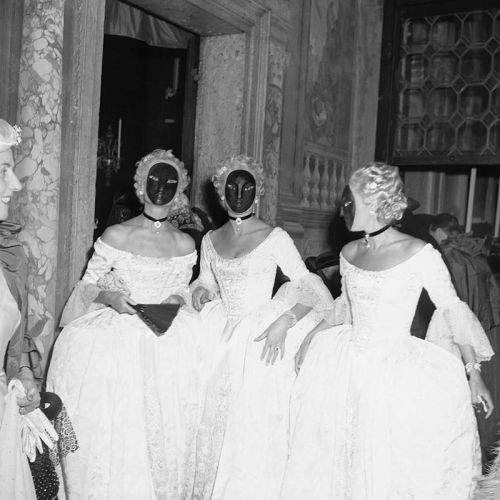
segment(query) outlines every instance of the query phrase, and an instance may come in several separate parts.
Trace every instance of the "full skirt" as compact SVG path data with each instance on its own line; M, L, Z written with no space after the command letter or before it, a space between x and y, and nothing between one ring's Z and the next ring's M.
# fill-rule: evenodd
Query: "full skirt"
M182 307L167 333L158 337L136 316L121 314L108 308L84 315L64 328L56 342L48 376L48 390L56 392L63 400L78 439L78 449L61 460L65 495L71 499L174 499L189 498L194 471L194 447L201 406L201 385L199 381L203 368L199 361L202 350L199 314Z
M298 377L292 400L292 422L289 457L280 500L410 500L468 500L473 493L474 479L480 472L480 455L476 424L464 369L459 360L441 348L416 338L408 336L363 346L355 342L352 326L340 326L320 332L312 342Z

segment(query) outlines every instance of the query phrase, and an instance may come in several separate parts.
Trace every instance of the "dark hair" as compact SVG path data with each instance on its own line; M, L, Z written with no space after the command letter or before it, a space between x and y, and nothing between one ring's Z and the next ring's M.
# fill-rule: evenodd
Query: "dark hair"
M433 231L440 228L444 231L449 235L452 233L461 232L461 229L457 218L450 214L446 213L442 213L437 215L432 218L430 224L429 229Z

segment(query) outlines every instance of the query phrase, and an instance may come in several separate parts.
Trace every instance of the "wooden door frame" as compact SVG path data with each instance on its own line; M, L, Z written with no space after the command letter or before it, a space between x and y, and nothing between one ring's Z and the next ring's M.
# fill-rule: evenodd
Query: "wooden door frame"
M87 262L93 236L97 145L104 21L104 1L68 0L65 2L63 64L63 105L59 235L56 310L59 314L71 290L82 274ZM281 43L285 40L288 29L287 21L265 6L266 2L258 2L254 0L173 0L166 2L159 0L136 0L128 2L154 14L167 19L201 36L220 36L242 32L246 37L245 103L242 127L242 149L249 154L262 158L265 109L268 79L269 50L272 24L274 39ZM194 151L195 163L198 152ZM197 127L203 127L203 123L198 123Z

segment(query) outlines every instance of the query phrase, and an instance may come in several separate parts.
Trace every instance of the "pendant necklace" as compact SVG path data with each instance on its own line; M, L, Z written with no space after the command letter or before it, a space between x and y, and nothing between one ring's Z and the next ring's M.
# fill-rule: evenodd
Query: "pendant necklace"
M387 225L376 231L369 233L365 232L364 237L364 241L367 248L370 248L370 238L378 235L384 232L391 227L391 225Z
M229 219L234 220L236 223L236 232L238 232L240 231L240 227L242 223L242 221L248 219L254 215L253 213L250 213L245 216L241 217L235 217L228 215Z
M143 211L142 215L147 219L153 222L152 227L152 231L156 234L158 234L163 222L167 220L169 216L164 217L159 219L157 219L149 215L145 212Z

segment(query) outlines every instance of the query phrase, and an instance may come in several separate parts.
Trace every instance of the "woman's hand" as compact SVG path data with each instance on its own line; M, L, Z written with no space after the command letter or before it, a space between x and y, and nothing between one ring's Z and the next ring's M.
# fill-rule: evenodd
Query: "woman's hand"
M169 297L162 301L162 304L176 304L182 306L186 303L183 297L177 294L174 294L169 296Z
M201 311L206 303L210 302L210 293L206 288L202 286L198 286L192 293L192 300L193 306L196 311Z
M285 350L285 342L287 333L290 326L290 318L286 315L282 315L274 321L261 335L254 339L255 342L259 342L265 339L265 344L262 351L261 360L265 359L266 365L270 364L274 364L279 354L280 354L280 359L283 359Z
M32 372L28 367L21 367L17 378L19 379L25 389L26 395L24 398L18 398L17 401L19 408L19 412L24 415L31 412L40 406L40 393Z
M472 403L475 408L480 407L480 405L486 406L484 409L485 413L485 418L487 418L492 414L494 407L493 401L490 392L486 386L481 376L480 372L476 370L472 370L470 374L469 383L470 388L471 392L471 397Z
M298 374L303 363L309 348L312 340L318 331L314 331L309 332L303 340L295 356L295 368L296 374Z
M136 314L136 311L130 305L136 305L136 302L126 295L121 292L117 291L101 291L98 296L97 301L111 307L116 311L121 314Z

